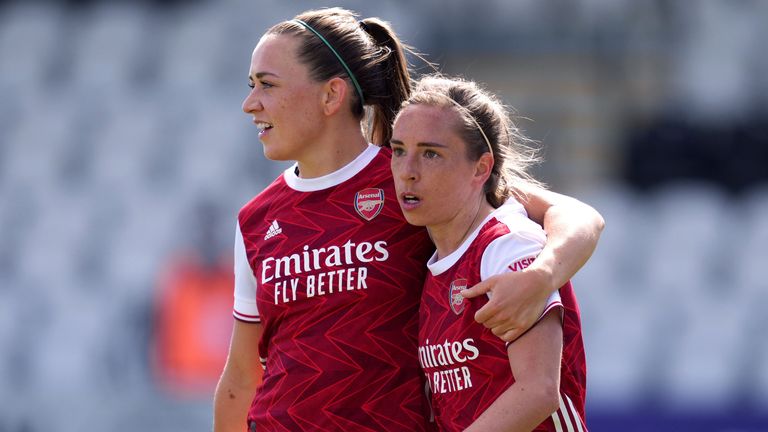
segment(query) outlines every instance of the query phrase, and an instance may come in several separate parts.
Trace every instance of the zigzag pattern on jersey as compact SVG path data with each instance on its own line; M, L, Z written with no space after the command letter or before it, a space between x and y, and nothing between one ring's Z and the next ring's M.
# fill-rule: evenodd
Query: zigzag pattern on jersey
M446 430L463 429L471 423L471 419L477 418L497 397L491 388L481 383L495 380L506 387L513 383L503 343L490 343L478 335L491 332L474 322L474 315L487 301L487 297L483 296L468 300L462 313L457 315L451 311L448 301L448 290L453 280L462 278L467 280L470 287L480 281L479 265L483 252L493 239L509 232L509 228L492 218L482 228L460 261L447 271L437 276L428 275L424 293L422 294L421 321L429 323L428 328L422 328L420 332L421 344L428 337L431 343L441 344L447 335L455 335L450 340L472 338L483 358L483 362L472 362L472 377L474 389L467 389L473 393L467 396L467 391L440 393L438 389L433 389L433 407L438 425ZM462 408L446 411L439 408L446 405Z
M408 226L399 209L389 167L389 151L382 149L373 161L352 179L323 191L300 193L287 186L281 177L242 210L239 218L248 257L258 281L261 274L258 264L267 256L283 257L302 252L305 244L311 249L343 246L348 240L356 243L386 241L387 261L356 262L342 266L308 271L295 276L298 283L297 300L281 301L274 280L259 286L257 300L265 332L259 344L260 355L267 358L264 380L249 413L249 419L258 422L258 430L336 430L383 431L424 430L426 413L422 375L418 367L416 338L418 326L418 305L426 260L433 250L425 230ZM366 266L366 289L345 290L311 297L306 296L306 279L322 272ZM359 216L353 206L356 191L371 187L385 190L385 206L370 223ZM263 242L269 220L278 220L284 234Z
M488 299L484 296L471 299L461 314L457 315L450 309L448 291L452 281L459 278L468 279L468 287L480 282L480 264L484 251L493 240L510 232L509 227L493 217L484 225L463 256L453 267L436 276L428 275L423 294L420 315L421 322L430 324L420 330L419 340L422 345L427 337L431 343L439 344L446 340L459 340L472 337L483 361L471 361L471 376L474 386L465 390L436 393L433 388L433 407L438 425L445 431L462 430L491 405L503 390L514 383L504 343L489 330L474 321L474 313L487 303ZM584 387L586 380L586 370L579 318L579 311L570 281L559 290L564 312L563 332L564 338L561 383L561 392L569 396L580 418L584 417ZM551 416L534 430L537 431L550 431L567 430L557 428ZM434 405L454 407L446 411ZM570 422L574 421L572 413Z

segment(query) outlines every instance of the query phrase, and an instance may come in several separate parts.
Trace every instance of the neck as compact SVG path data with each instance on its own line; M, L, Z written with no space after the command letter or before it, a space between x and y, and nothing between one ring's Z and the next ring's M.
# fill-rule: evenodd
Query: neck
M430 236L436 247L437 259L441 259L457 250L466 239L494 209L487 201L484 195L482 195L474 204L463 207L451 220L441 224L427 227Z
M324 132L313 137L311 146L297 159L300 178L314 178L324 176L336 171L351 162L365 150L368 144L362 133L359 122L354 122L326 127Z

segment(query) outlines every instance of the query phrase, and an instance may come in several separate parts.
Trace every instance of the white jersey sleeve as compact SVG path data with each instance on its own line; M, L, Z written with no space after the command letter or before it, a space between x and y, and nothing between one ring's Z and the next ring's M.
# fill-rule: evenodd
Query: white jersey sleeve
M542 250L546 242L546 235L540 226L520 213L503 215L501 221L509 227L510 232L493 240L486 248L482 256L480 270L481 279L484 280L492 276L513 271L521 271L530 265ZM548 299L544 310L539 319L553 308L562 306L559 291L555 291Z
M243 321L257 323L261 321L257 306L256 298L257 282L250 265L247 256L243 238L238 221L236 228L234 252L234 303L233 314L236 319Z

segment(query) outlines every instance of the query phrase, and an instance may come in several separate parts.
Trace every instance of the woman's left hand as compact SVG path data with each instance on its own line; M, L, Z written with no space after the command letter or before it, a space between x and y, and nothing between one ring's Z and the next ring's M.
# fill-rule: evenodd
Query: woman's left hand
M507 342L512 342L529 329L536 323L544 309L548 298L557 288L552 285L552 274L545 269L531 267L519 272L509 272L491 277L461 292L465 298L472 298L490 292L488 303L478 310L475 315L475 320L489 329L497 336Z

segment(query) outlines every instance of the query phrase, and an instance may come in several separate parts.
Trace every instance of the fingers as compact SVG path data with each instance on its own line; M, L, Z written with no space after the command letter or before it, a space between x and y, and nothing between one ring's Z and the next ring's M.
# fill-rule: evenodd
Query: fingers
M477 284L470 288L461 291L462 296L465 298L473 298L485 294L489 292L491 287L491 284L484 281Z
M503 286L498 291L494 287L498 284L497 277L492 277L461 292L464 298L471 298L480 296L486 293L493 292L493 296L476 312L474 317L476 321L492 331L492 333L507 342L514 341L536 322L538 315L538 309L529 306L530 300L525 298L519 299L519 291L505 290Z
M482 325L490 329L492 333L501 339L506 342L511 342L518 338L524 331L524 328L516 324L511 324L508 322L504 322L500 321L495 325L490 325L489 322L491 321L488 321Z
M490 329L492 333L501 339L506 342L512 342L524 333L524 329L520 327L498 326L492 327Z
M492 331L492 333L506 342L511 342L517 339L535 321L535 317L529 324L520 320L520 316L516 319L495 302L491 300L478 310L475 314L476 321Z
M523 332L522 330L517 328L513 328L505 332L501 335L496 334L504 341L507 342L512 342L514 341L521 336Z
M496 327L500 324L500 320L498 316L500 310L494 302L490 301L483 306L475 313L475 321L483 325L488 328Z

